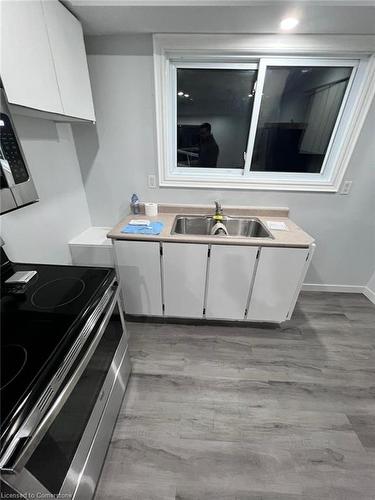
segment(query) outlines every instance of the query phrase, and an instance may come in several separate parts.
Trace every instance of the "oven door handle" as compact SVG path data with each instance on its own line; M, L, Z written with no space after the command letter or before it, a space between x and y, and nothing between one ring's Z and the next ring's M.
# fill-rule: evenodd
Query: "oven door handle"
M120 288L113 284L111 297L106 304L107 310L95 336L86 351L80 362L67 382L59 391L57 396L49 409L32 434L28 435L20 435L13 441L11 451L7 453L7 459L1 461L0 467L2 472L9 473L15 473L21 470L33 453L53 421L60 411L73 390L95 351L104 333L119 297Z

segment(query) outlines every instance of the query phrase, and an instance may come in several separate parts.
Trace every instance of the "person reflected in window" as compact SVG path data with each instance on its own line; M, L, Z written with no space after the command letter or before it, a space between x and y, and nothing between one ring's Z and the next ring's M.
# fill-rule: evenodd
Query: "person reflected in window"
M219 148L211 132L211 123L204 123L200 126L199 137L200 135L199 154L199 167L216 167L219 153Z

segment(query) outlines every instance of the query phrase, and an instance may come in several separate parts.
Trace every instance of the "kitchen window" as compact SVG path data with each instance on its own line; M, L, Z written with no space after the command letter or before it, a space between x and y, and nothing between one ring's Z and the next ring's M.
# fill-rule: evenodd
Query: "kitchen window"
M258 73L257 64L236 66L226 65L213 68L176 68L177 84L177 142L176 147L177 159L176 163L178 168L205 168L243 169L244 165L254 100L254 92Z
M262 95L258 100L257 114L254 116L252 133L256 139L250 138L249 149L251 156L249 163L250 171L310 173L321 174L329 157L329 146L334 141L335 130L339 125L339 120L356 66L349 61L345 63L329 61L324 67L321 62L305 64L296 61L297 66L282 62L278 64L266 64L263 73Z
M365 74L366 62L360 58L343 58L294 56L260 57L232 56L224 55L166 55L156 60L157 113L160 185L195 187L329 191L337 191L340 178L343 174L343 155L355 123L353 116Z

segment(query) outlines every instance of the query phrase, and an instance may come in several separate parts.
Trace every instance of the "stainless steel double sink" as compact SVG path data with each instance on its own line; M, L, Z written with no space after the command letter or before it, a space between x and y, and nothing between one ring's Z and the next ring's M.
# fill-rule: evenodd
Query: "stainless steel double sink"
M273 238L273 236L259 219L252 217L239 217L223 216L222 223L225 227L228 234L212 234L212 230L217 222L213 216L189 215L177 215L172 228L171 234L180 235L194 235L211 236L228 238L232 237L237 238Z

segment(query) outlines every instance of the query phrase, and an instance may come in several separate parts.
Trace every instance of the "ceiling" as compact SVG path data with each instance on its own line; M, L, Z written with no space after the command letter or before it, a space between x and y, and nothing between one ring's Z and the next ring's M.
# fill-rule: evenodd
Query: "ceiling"
M85 34L90 35L103 35L129 33L280 33L279 21L286 16L295 16L301 21L292 33L319 34L375 34L375 0L318 0L301 0L292 3L281 0L184 0L65 0L64 3L82 22Z

